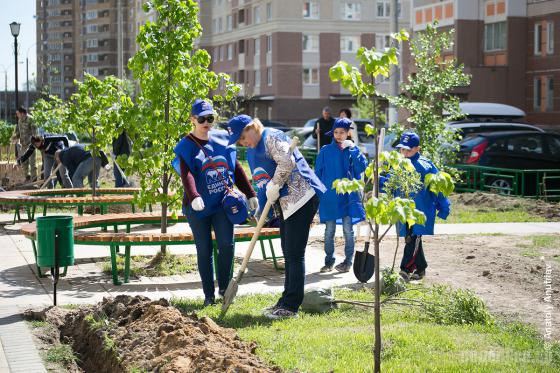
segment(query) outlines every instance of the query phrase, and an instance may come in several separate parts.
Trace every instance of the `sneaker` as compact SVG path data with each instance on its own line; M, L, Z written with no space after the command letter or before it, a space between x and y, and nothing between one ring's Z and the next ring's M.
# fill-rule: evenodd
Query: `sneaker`
M332 265L328 266L330 265L326 265L324 266L320 269L320 273L324 273L331 272L333 270L333 266Z
M342 273L349 272L351 267L351 264L348 264L343 262L335 266L335 268L337 271Z
M220 290L218 291L219 295L219 296L223 298L226 292L226 289L222 289L224 290Z
M420 280L425 277L425 270L417 272L415 272L410 275L410 280L416 281Z
M207 298L204 300L203 307L206 307L217 304L215 303L215 299L211 298Z
M262 311L264 315L265 314L271 313L277 310L277 309L281 307L277 304L274 305L266 308L265 307Z
M274 311L264 313L264 316L268 318L273 320L277 320L291 318L297 318L299 313L291 311L281 307L277 307Z
M410 280L410 273L404 270L402 270L398 273L405 282L409 282Z

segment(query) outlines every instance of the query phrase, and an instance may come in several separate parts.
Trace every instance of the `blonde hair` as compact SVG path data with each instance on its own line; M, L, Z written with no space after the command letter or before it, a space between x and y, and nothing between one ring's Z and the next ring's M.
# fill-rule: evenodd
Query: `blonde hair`
M264 130L264 126L258 118L253 118L252 122L247 125L244 129L245 130L252 128L260 135L263 131Z

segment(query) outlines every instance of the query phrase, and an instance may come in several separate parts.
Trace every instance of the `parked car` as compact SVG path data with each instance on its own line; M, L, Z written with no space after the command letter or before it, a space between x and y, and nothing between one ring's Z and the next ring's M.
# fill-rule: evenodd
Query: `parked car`
M484 166L520 170L551 169L560 169L560 134L531 131L509 131L507 132L495 132L480 134L463 140L460 145L459 163ZM513 178L496 174L485 180L485 184L503 190L512 188ZM537 180L535 174L523 181L530 192L536 189Z

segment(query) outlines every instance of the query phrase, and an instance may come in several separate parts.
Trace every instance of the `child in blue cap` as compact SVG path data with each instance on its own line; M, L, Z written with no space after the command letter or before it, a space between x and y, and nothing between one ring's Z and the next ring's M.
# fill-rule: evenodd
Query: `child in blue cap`
M320 222L326 224L324 240L326 257L324 266L319 270L323 273L332 271L335 262L334 253L334 240L336 225L342 223L345 242L345 260L334 268L340 272L347 272L351 269L354 252L354 236L353 225L365 219L365 213L359 192L347 194L337 194L332 185L334 180L343 178L354 179L359 179L367 166L367 159L353 142L347 139L352 122L349 118L337 118L331 130L325 134L334 138L331 143L322 147L316 159L315 172L325 186L327 190L320 198L319 212Z
M415 224L411 227L406 224L398 224L400 238L405 236L405 245L403 257L400 266L400 274L405 281L422 279L425 275L425 271L428 265L426 261L422 245L422 235L433 235L436 213L439 218L446 219L450 211L450 201L440 193L436 195L425 187L413 195L405 197L413 198L416 204L416 208L421 211L426 215L426 221L424 225ZM400 150L401 154L410 160L419 174L423 183L426 175L432 173L438 173L437 167L427 158L420 154L420 138L415 132L405 132L401 137L399 144L395 147Z

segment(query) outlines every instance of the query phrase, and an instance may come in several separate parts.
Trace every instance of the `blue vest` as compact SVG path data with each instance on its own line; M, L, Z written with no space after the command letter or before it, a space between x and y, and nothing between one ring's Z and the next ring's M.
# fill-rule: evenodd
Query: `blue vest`
M176 146L174 151L177 156L172 163L176 171L180 174L180 167L179 158L183 160L187 165L195 180L197 190L204 202L205 208L201 211L193 211L189 203L188 205L183 204L183 214L187 216L187 212L202 217L210 216L222 208L221 202L226 192L226 187L224 181L231 187L233 186L234 174L236 158L236 150L235 145L228 145L229 135L226 131L218 130L209 131L209 141L204 147L205 152L213 159L207 158L202 149L189 138L185 136Z
M257 188L257 195L261 210L266 203L266 185L273 177L277 167L277 163L267 155L265 146L267 137L271 135L276 135L281 137L284 141L289 142L288 137L281 131L271 128L264 128L260 141L255 148L248 148L247 153L247 159L250 167L254 182ZM315 191L320 196L325 192L326 188L311 169L297 148L292 152L295 158L296 166L291 174L299 172ZM288 195L288 181L280 190L280 197Z

